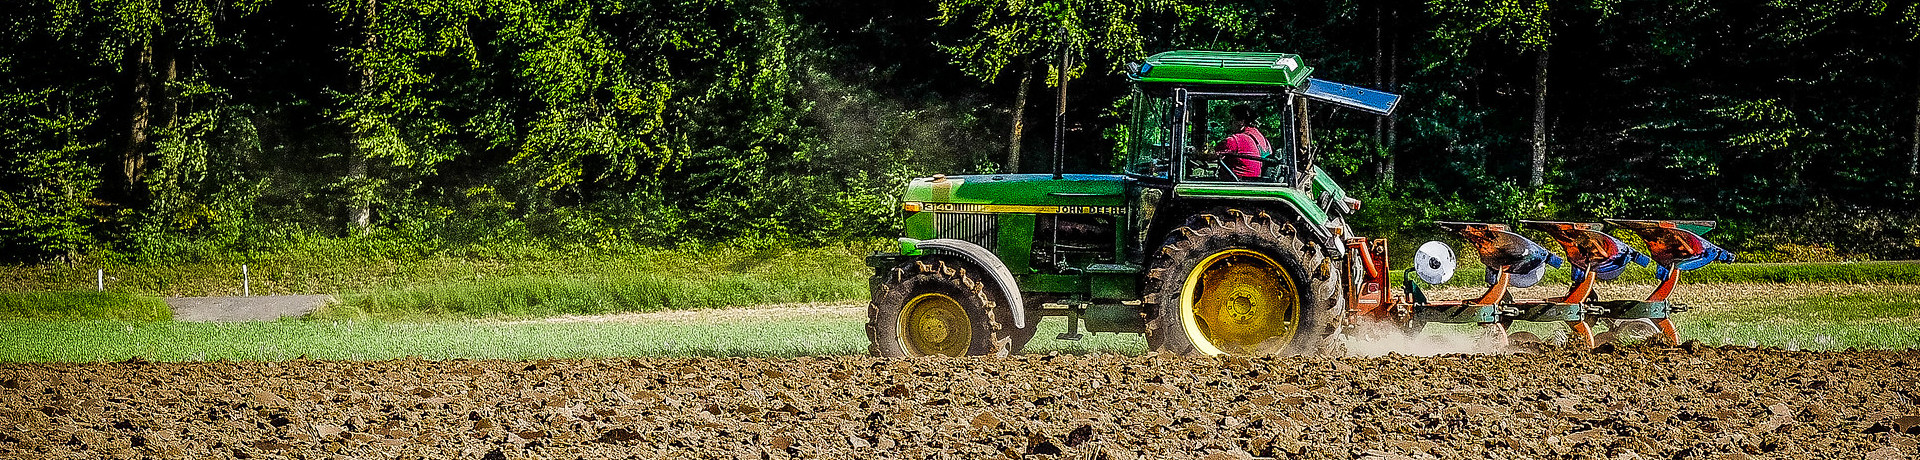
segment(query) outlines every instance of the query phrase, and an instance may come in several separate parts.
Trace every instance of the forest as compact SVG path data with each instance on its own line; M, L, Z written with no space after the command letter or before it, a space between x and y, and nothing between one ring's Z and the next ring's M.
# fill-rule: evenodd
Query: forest
M1081 172L1109 172L1123 127L1124 65L1167 49L1297 52L1324 78L1404 94L1399 112L1384 120L1317 107L1321 164L1367 204L1355 226L1372 235L1418 235L1433 220L1672 218L1717 219L1716 241L1761 260L1920 259L1920 6L1911 1L1807 0L1043 0L16 0L0 10L0 263L159 262L228 257L316 239L357 241L410 253L474 253L531 245L567 250L802 245L897 236L897 193L908 178L939 173L1034 172L1049 165L1055 86L1068 84L1067 165ZM1056 69L1060 52L1080 64Z

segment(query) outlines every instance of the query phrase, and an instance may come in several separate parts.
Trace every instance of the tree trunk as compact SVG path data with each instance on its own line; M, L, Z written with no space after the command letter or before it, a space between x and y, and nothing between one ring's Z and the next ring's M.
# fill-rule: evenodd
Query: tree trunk
M1538 187L1544 185L1544 178L1547 146L1546 133L1546 101L1548 85L1548 72L1549 54L1548 50L1543 48L1537 55L1535 74L1535 92L1532 146L1531 170L1529 186Z
M1023 67L1013 107L1007 157L1004 173L1019 173L1021 148L1023 143L1024 121L1024 110L1027 104L1028 94L1033 76L1033 72L1030 66Z
M1920 178L1920 92L1916 92L1915 101L1915 107L1914 128L1912 142L1912 148L1910 153L1909 174L1911 177ZM1920 78L1916 78L1916 83L1920 83ZM1920 89L1920 84L1916 84L1916 89Z
M132 82L130 90L125 142L118 157L119 176L114 179L126 198L132 198L138 196L139 184L145 174L147 158L145 151L150 123L153 88L152 79L154 57L151 39L128 49L129 71Z
M161 81L159 86L156 90L154 100L163 107L160 114L162 125L169 129L177 127L179 123L181 105L180 100L167 90L168 85L178 80L179 72L178 46L162 46L156 52L157 59L161 62ZM173 40L166 43L179 43Z
M370 229L371 201L365 188L368 177L368 155L365 149L364 133L357 128L349 126L349 146L346 158L345 182L349 184L347 201L344 212L344 216L349 232L361 235L367 234ZM363 46L371 51L378 41L375 31L377 26L377 0L367 0ZM360 75L359 90L364 94L373 83L374 75L370 68L363 68Z
M357 132L353 137L356 145L352 147L347 157L346 176L350 185L348 192L349 196L345 212L345 217L349 231L355 234L364 235L368 233L370 228L370 200L364 196L364 184L368 177L368 161L367 156L359 146L360 136Z
M1383 7L1379 4L1375 4L1373 13L1375 17L1374 38L1375 51L1373 66L1373 82L1374 88L1385 89L1384 69L1385 65L1384 20ZM1391 154L1386 148L1386 126L1384 117L1374 117L1374 141L1376 149L1383 157L1376 167L1376 182L1386 183L1391 180Z
M1397 165L1397 113L1385 117L1386 128L1385 159L1383 183L1387 185L1395 184ZM1397 83L1398 35L1396 26L1395 33L1388 36L1387 83L1383 89L1390 92L1398 92ZM1394 20L1389 23L1397 26L1397 9L1389 16Z

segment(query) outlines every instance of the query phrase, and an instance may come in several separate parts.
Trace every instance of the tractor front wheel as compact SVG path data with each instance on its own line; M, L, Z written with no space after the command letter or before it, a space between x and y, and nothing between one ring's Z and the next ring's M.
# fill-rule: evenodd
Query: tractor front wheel
M1012 327L999 291L986 280L985 271L962 259L946 256L923 256L898 266L881 276L869 312L869 322L866 327L870 342L870 353L875 356L894 357L941 355L949 356L1008 355L1011 339L1006 335Z
M1230 354L1235 355L1303 354L1317 350L1334 332L1343 309L1338 288L1341 266L1325 256L1319 247L1290 223L1276 221L1266 213L1227 209L1192 216L1185 225L1171 233L1156 256L1146 281L1146 300L1149 317L1146 334L1150 350L1189 356Z

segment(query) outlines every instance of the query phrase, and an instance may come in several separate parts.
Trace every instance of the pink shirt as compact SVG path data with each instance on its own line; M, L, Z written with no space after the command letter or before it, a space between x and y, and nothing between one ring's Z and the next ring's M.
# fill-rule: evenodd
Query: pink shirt
M1248 125L1242 132L1230 135L1217 146L1216 151L1221 152L1243 154L1256 157L1262 156L1262 152L1272 150L1265 137L1255 128ZM1242 177L1260 177L1263 164L1259 161L1242 158L1227 157L1223 159L1235 175Z

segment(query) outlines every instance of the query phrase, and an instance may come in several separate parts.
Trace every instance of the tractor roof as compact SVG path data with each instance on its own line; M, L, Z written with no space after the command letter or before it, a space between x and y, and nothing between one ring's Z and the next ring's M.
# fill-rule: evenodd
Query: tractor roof
M1147 58L1138 71L1129 75L1134 81L1157 83L1264 85L1298 87L1305 83L1313 68L1305 65L1298 55L1281 53L1239 52L1182 50L1158 53Z

